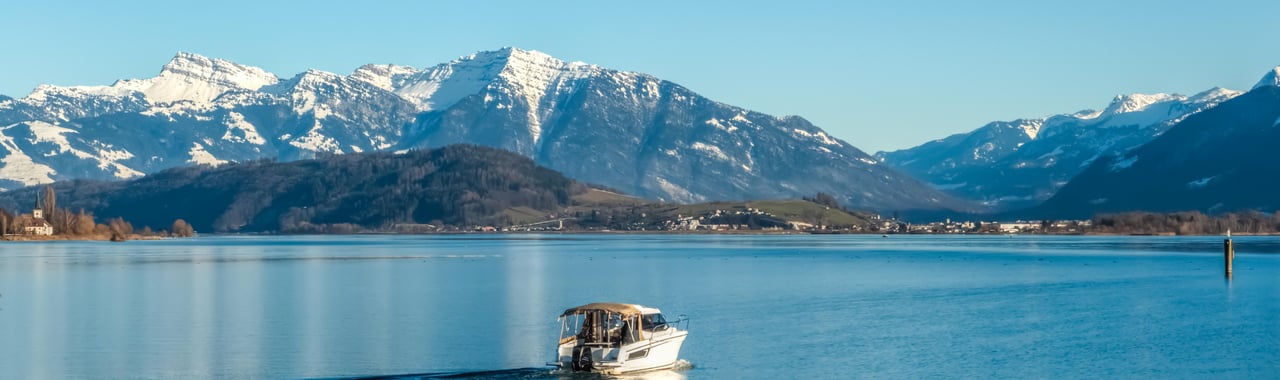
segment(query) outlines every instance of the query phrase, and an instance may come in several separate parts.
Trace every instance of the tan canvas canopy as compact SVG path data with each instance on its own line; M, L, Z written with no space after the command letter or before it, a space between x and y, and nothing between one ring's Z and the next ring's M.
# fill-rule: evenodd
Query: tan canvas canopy
M603 311L625 315L638 315L642 313L637 305L617 303L592 303L567 309L561 316L566 316L585 313L589 311Z

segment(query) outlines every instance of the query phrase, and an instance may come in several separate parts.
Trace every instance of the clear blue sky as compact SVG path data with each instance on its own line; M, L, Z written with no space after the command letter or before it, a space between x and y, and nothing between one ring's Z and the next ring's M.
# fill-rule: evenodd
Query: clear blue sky
M38 84L111 84L115 79L153 77L176 51L188 51L261 67L287 78L310 67L345 74L366 63L392 63L423 67L475 52L509 46L542 51L561 58L647 73L681 84L715 100L775 115L799 115L868 152L903 148L978 127L987 122L1104 107L1115 94L1134 92L1194 93L1216 86L1247 90L1264 72L1280 64L1280 1L1065 1L1052 4L1036 1L653 1L631 2L569 1L184 1L93 1L9 0L0 5L0 27L6 31L0 50L0 94L22 97Z

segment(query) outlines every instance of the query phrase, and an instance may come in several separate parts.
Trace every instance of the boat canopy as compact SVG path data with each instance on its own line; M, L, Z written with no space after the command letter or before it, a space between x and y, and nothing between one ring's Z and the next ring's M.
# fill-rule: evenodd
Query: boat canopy
M638 315L642 314L642 306L630 304L614 303L592 303L567 309L561 316L566 316L586 313L590 311L602 311L625 315Z

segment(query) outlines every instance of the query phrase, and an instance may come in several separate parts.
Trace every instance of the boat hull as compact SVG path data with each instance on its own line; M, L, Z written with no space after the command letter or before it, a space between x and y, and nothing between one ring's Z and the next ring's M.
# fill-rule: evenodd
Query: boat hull
M687 335L686 331L671 330L665 334L655 334L651 338L615 347L576 346L573 341L558 346L558 361L553 364L563 369L594 372L603 374L614 375L660 370L673 368L677 364L679 352ZM582 355L590 355L589 366L583 366ZM579 359L579 366L575 368L574 359ZM575 356L575 349L580 350Z

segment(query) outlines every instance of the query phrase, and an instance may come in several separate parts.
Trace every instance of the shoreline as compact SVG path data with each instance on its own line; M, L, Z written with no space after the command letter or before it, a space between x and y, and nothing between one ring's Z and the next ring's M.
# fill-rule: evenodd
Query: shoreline
M111 235L91 235L87 236L81 235L6 235L0 238L0 243L7 242L32 242L55 241L99 241L112 242ZM162 240L171 239L171 237L154 235L149 235L129 234L124 241L143 240Z
M573 231L508 231L504 232L466 231L451 231L416 233L390 232L377 231L333 234L317 233L274 233L268 232L224 233L203 234L208 237L229 236L253 236L276 237L299 236L358 236L381 235L411 236L452 235L564 235L572 234L593 235L773 235L838 235L881 236L886 238L896 236L1007 236L1011 238L1018 236L1095 236L1200 237L1225 236L1221 234L1180 235L1172 233L1041 233L1004 234L998 233L957 233L953 234L933 233L891 233L779 231L734 230L730 231L626 231L614 230L606 231L577 230ZM7 242L93 241L112 242L109 235L78 236L56 235L48 236L26 235L7 235L0 238L0 244ZM176 239L179 237L131 234L124 241L154 241ZM1280 236L1280 232L1256 233L1237 233L1233 232L1231 236Z

